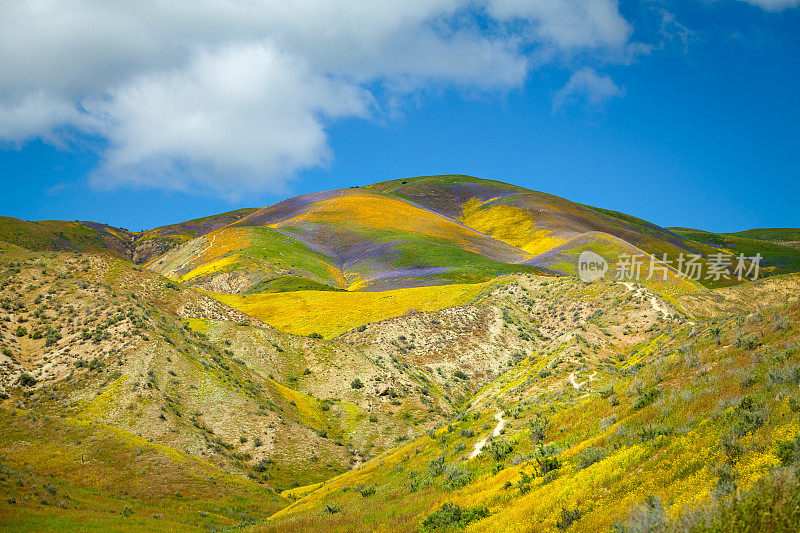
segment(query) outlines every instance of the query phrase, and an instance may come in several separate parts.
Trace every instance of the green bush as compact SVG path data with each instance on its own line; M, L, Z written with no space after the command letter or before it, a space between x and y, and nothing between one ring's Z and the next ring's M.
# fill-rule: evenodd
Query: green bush
M449 502L444 504L437 510L426 517L422 524L424 530L433 530L441 528L463 528L472 522L489 516L489 510L484 506L463 509L458 505Z
M615 524L611 530L615 533L663 532L661 531L667 531L667 526L663 506L660 499L656 496L650 495L645 500L643 504L633 509L625 522Z
M707 508L684 515L669 529L679 531L699 531L718 532L748 531L759 532L781 532L800 531L800 481L797 470L781 468L757 481L749 490L742 492L734 492L731 497L717 500Z
M34 377L27 373L23 372L18 379L19 384L24 387L31 387L35 385L37 381Z
M444 483L445 488L452 490L466 485L472 481L472 473L456 465L451 465L446 468L445 473L446 475Z
M530 435L531 441L535 444L539 443L545 439L545 433L549 422L548 418L537 414L536 418L529 421L530 429Z
M740 334L735 341L736 346L741 349L748 350L753 350L757 348L762 345L761 339L758 335L754 334L750 335Z
M268 470L270 466L274 464L274 461L268 458L263 458L253 466L254 470L258 472L264 472Z
M783 465L787 466L800 461L800 433L792 440L783 441L778 443L777 456Z
M566 508L562 507L561 514L561 518L557 521L556 525L558 529L565 530L569 528L573 523L577 521L582 517L584 513L577 507L571 510Z
M359 378L355 378L355 379L351 381L350 385L352 389L360 389L364 387L364 385L360 379Z
M488 442L485 448L487 452L491 454L495 461L503 461L513 450L513 445L504 439L493 439Z
M578 457L577 469L579 470L587 468L592 465L603 460L607 456L607 452L605 448L597 446L593 447L590 447L583 451Z
M441 456L429 462L428 467L431 476L436 477L444 473L445 467L445 457Z
M634 400L632 405L634 409L641 409L650 405L655 402L660 395L660 389L655 388L644 391L641 391Z
M545 457L541 458L536 458L538 464L541 475L546 475L559 469L561 465L557 457Z

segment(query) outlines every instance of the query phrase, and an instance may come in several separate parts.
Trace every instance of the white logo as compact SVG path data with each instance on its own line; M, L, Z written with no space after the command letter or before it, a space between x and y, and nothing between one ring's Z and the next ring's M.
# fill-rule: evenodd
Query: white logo
M602 279L608 269L608 263L603 257L592 251L583 251L578 258L577 269L579 279L587 283Z

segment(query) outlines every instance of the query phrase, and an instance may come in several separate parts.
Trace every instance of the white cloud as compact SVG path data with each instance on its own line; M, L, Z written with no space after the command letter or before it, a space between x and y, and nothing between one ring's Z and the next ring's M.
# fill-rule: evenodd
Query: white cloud
M417 90L449 84L472 90L501 90L521 86L531 70L535 53L564 58L595 55L616 61L642 47L630 41L632 26L620 15L616 0L389 0L366 3L360 0L143 0L133 3L98 0L0 0L0 140L19 145L37 137L58 145L77 131L99 136L108 146L92 179L97 186L134 185L192 190L199 188L231 195L279 188L299 169L326 163L331 156L324 130L329 121L344 117L367 117L390 102L376 102L368 89L377 83L386 88L392 104Z
M789 8L800 6L800 0L739 0L762 8L768 11L778 11Z
M661 19L659 31L664 40L661 44L662 48L668 43L680 43L684 53L688 53L690 43L695 40L695 32L691 30L679 21L674 14L664 9L660 9Z
M143 76L112 92L108 99L91 104L92 115L105 117L105 132L110 144L104 163L94 177L95 182L109 184L128 183L178 189L198 188L228 193L280 186L283 179L297 169L324 163L329 156L322 120L345 116L365 116L371 103L370 94L356 86L314 74L300 62L281 54L269 43L228 46L218 50L199 52L186 68L161 74Z
M621 96L625 93L608 75L602 74L589 67L584 67L572 75L566 85L555 95L552 109L556 110L565 105L580 98L590 105L595 107L604 104L612 98Z
M499 19L517 18L529 22L540 39L562 49L606 47L624 47L627 43L633 28L619 13L617 0L573 0L565 1L543 0L491 0L489 4L489 12Z
M67 134L63 131L58 131L71 126L86 131L94 130L97 126L96 119L82 112L71 102L62 96L54 96L40 90L21 94L7 101L0 100L0 142L4 141L12 143L19 147L26 142L38 137L54 145L63 146L63 139Z

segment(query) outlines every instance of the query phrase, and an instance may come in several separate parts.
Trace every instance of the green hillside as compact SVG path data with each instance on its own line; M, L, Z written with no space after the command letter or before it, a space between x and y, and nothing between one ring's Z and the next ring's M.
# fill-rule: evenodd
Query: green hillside
M698 530L731 531L747 526L787 532L800 526L795 467L800 461L795 442L800 438L796 384L800 353L795 342L800 321L800 303L796 302L751 315L734 315L694 324L657 324L646 340L624 349L584 348L583 355L555 350L550 356L537 353L519 363L479 393L440 429L399 448L364 467L335 478L252 529L258 531L348 530L348 524L385 531L424 531L460 527L468 531L608 531Z
M800 263L796 229L765 229L729 234L659 227L641 219L498 182L463 176L429 176L298 196L267 207L240 210L137 233L92 223L0 219L0 491L0 531L246 530L251 531L796 531L800 525L800 394ZM763 256L762 279L737 283L685 279L674 267L654 279L617 279L619 256L721 253ZM574 275L582 252L598 253L611 263L605 277L587 284Z
M736 233L716 233L684 228L673 228L674 232L694 241L715 247L721 251L737 256L743 253L745 257L753 257L759 254L763 257L761 264L763 275L772 275L796 272L800 271L800 250L776 242L791 242L781 238L792 239L800 235L800 230L755 230Z

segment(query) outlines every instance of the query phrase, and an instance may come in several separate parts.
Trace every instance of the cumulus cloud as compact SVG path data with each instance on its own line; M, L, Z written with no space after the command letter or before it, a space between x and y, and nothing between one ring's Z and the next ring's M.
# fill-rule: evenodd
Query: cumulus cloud
M617 0L580 0L559 2L551 0L492 0L489 5L489 13L500 19L518 18L529 23L539 39L562 49L572 49L586 47L623 47L633 31L631 25L619 13Z
M778 11L789 8L800 6L800 0L739 0L762 8L768 11Z
M569 103L581 99L591 106L595 107L604 104L612 98L622 96L625 92L607 75L601 74L591 67L584 67L573 74L563 88L555 95L552 109L556 110Z
M298 169L327 164L331 157L325 131L331 121L345 117L370 117L388 103L375 98L375 86L394 104L412 92L443 85L482 91L502 91L522 85L536 62L532 56L545 52L553 57L625 57L639 46L631 41L632 28L619 12L617 0L417 0L364 2L357 0L143 0L133 3L98 0L39 0L27 2L0 2L0 140L19 145L37 137L53 144L69 142L73 135L87 134L103 140L102 163L91 178L97 186L129 185L218 192L232 196L249 191L279 190ZM587 81L581 70L563 91L562 99L579 94L592 98L610 98L607 76Z
M184 69L142 77L112 92L107 100L91 104L92 115L105 117L106 134L110 144L104 163L93 179L99 183L133 183L182 189L256 190L263 186L279 186L281 179L297 169L322 163L329 157L322 120L346 116L365 116L372 101L369 93L359 87L315 74L299 61L282 54L269 43L228 45L218 50L199 52Z

